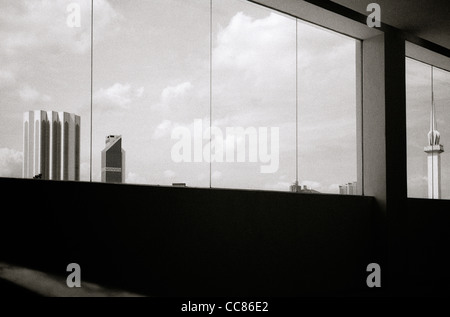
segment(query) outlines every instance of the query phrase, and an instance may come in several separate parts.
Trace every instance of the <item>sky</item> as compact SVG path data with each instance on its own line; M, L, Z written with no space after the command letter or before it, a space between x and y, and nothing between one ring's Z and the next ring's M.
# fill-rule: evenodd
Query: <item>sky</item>
M122 145L126 152L126 183L165 185L180 181L194 187L209 187L210 181L212 187L275 190L287 191L298 175L299 183L324 193L338 193L338 185L356 181L356 40L349 38L294 19L242 0L213 0L212 33L210 33L210 8L207 0L157 0L147 1L95 0L94 11L93 110L90 116L90 0L22 0L18 1L0 0L0 110L0 177L21 177L22 163L22 113L31 110L51 110L72 112L81 116L81 180L90 181L90 123L92 118L92 180L100 181L100 159L106 136L112 134L122 135ZM275 173L265 174L260 172L261 162L222 163L214 162L210 166L208 162L173 162L170 151L176 142L170 135L175 128L185 127L193 131L195 119L201 120L206 129L212 118L211 125L224 131L228 127L279 128L279 168ZM415 130L408 139L408 167L412 185L410 193L418 196L423 190L423 171L418 169L424 156L419 150L426 141L428 114L424 107L427 97L426 76L422 75L420 63L408 65L408 85L416 96L408 99L412 110L408 112L408 131L417 127L426 132ZM67 6L71 3L79 3L81 7L81 28L67 27ZM448 99L448 80L442 78L442 104ZM298 155L296 159L296 121L298 121ZM441 117L443 127L447 118Z
M424 152L424 147L428 145L427 136L430 126L430 116L432 104L432 87L431 66L415 60L407 59L406 63L407 77L406 75L407 129L407 162L408 184L408 196L418 198L427 198L428 194L428 183L427 156ZM433 72L434 99L437 125L437 129L441 136L441 143L444 147L444 153L441 154L441 190L443 199L450 199L450 159L448 151L450 142L450 129L449 125L450 119L450 72L434 67Z

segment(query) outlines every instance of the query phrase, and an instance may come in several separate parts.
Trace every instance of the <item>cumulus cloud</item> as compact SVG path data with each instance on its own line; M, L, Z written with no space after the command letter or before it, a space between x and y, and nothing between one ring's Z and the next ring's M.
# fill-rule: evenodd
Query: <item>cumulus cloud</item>
M295 21L274 13L262 18L254 18L242 12L235 14L226 26L222 26L215 39L213 53L213 69L214 83L213 99L216 117L237 114L246 115L251 114L251 122L258 120L264 125L263 121L271 121L275 119L283 121L290 119L286 114L286 110L289 105L295 105Z
M144 87L135 88L131 84L127 84L115 83L114 85L106 89L102 88L97 91L94 96L94 102L105 108L109 108L112 106L128 109L131 103L143 97L144 91Z
M187 92L193 88L193 85L189 82L184 82L175 86L169 86L164 89L161 94L161 102L164 104L168 104L176 99L181 97L187 93Z
M150 110L156 112L166 118L170 118L175 121L187 123L187 121L191 121L197 112L204 114L209 103L209 92L206 92L205 87L202 83L198 87L189 81L177 81L180 83L173 85L168 85L160 91L159 100L151 105ZM198 77L198 73L193 72L188 76Z
M261 120L286 122L292 119L292 113L288 109L295 109L295 77L296 55L295 21L274 13L262 18L254 18L241 12L235 15L226 26L219 31L213 53L215 103L217 115L222 115L221 109L225 109L228 115L232 113L252 112L256 115L265 114L265 119L261 115ZM324 116L331 121L342 116L353 115L355 102L354 61L355 44L352 40L319 28L299 22L298 52L299 56L299 89L300 107L309 109L302 109L302 115L314 112L314 118L320 118ZM319 120L315 120L313 125L319 125Z
M0 47L4 48L7 53L12 54L25 50L46 50L47 52L64 54L68 50L72 52L80 54L87 53L90 48L90 14L91 10L90 5L91 1L87 0L78 0L80 7L81 27L71 27L67 26L67 20L70 13L66 10L70 2L65 0L56 0L52 1L44 0L25 0L21 1L2 1L2 12L0 20L4 26L0 32L1 41ZM95 25L95 38L104 40L105 36L114 28L114 22L119 21L121 17L107 0L96 0L94 5Z
M209 123L209 118L195 118L191 121L185 123L177 121L173 121L165 119L156 126L152 135L152 139L161 139L165 137L171 137L172 130L179 127L183 127L189 130L193 135L194 131L194 125L196 122L196 120L200 120L201 124L202 134L209 126L208 121Z
M19 178L23 176L22 175L23 153L13 149L5 148L0 148L0 177L15 177Z
M152 136L153 139L160 139L164 137L165 136L170 135L171 132L175 125L172 121L168 120L164 120L156 127Z
M227 70L233 73L241 79L252 79L253 83L258 84L262 79L283 77L287 74L294 74L292 68L295 64L295 23L291 20L284 17L278 14L272 13L266 17L261 19L255 19L239 11L231 20L229 24L218 33L216 43L213 54L214 69L221 71Z

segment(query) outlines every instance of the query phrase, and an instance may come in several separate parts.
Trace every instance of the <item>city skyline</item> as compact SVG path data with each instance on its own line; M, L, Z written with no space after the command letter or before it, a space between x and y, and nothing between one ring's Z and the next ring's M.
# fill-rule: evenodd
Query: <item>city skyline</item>
M340 186L339 189L339 194L344 195L357 195L357 182L352 182Z
M93 109L90 109L89 1L81 1L81 28L66 27L66 2L58 0L52 5L42 1L5 2L0 17L4 26L1 32L0 55L7 63L0 73L1 108L0 129L0 176L20 177L23 155L21 129L22 113L30 108L49 111L53 108L81 115L80 180L101 181L101 156L97 155L104 147L104 135L119 133L127 140L127 171L125 177L127 183L170 185L179 182L186 182L195 187L208 187L210 178L214 187L261 189L286 191L296 179L296 169L300 185L325 193L339 193L339 185L356 179L356 40L323 29L243 1L214 2L212 40L212 74L210 78L209 4L204 1L136 1L134 6L114 1L100 0L95 2ZM191 124L196 118L207 121L211 118L214 126L275 126L280 128L280 170L274 175L260 175L256 166L249 164L212 164L210 173L209 163L177 164L170 161L170 132L178 126L192 128ZM410 197L426 196L427 181L426 156L423 152L424 130L428 131L429 104L428 81L418 63L407 61L408 89L412 94L408 99L408 138L408 180ZM450 119L442 108L450 97L441 87L448 87L448 75L438 70L435 75L443 80L436 81L438 119L443 137L450 140L450 133L444 126ZM442 196L450 197L450 162L442 155ZM90 124L92 120L92 167L90 163ZM298 157L296 153L296 118L298 122ZM298 60L296 60L296 41L298 41ZM297 61L298 82L295 86ZM187 11L196 13L192 15L181 14ZM210 79L213 91L210 97Z
M24 196L19 210L3 207L1 233L0 290L4 298L61 297L148 297L152 303L149 311L194 311L298 311L299 305L290 299L305 297L439 297L450 295L450 276L446 275L450 197L450 29L446 1L382 1L377 3L341 0L0 0L0 181L5 197ZM253 302L232 300L254 296L263 300Z
M81 28L75 29L65 28L65 14L61 18L57 12L66 11L62 1L51 7L40 1L32 5L5 3L4 16L8 18L4 32L10 38L16 35L17 41L4 41L2 54L18 62L9 65L22 65L21 61L27 60L29 67L25 77L24 69L10 67L2 71L11 79L2 107L13 119L15 115L10 106L47 109L50 104L57 104L61 110L79 113L82 117L81 180L88 181L90 177L90 122L92 118L92 181L101 181L101 160L97 153L104 147L104 135L119 133L127 140L127 183L170 185L177 182L186 182L195 187L208 187L210 178L214 187L250 188L286 191L296 178L295 111L296 20L243 1L214 2L212 43L213 65L212 124L221 128L225 126L274 126L280 128L280 170L274 175L260 175L258 167L251 164L213 164L210 175L208 163L192 164L175 164L170 159L170 131L178 126L188 127L197 118L209 123L210 115L209 69L210 47L209 3L202 1L136 1L132 7L125 3L101 0L95 3L93 109L90 117L90 99L89 26L89 11L82 0ZM299 42L309 46L299 45L299 96L303 98L299 106L299 139L320 142L323 147L317 148L311 144L301 144L299 154L299 178L301 183L325 192L336 192L339 184L356 177L355 94L355 40L308 24L298 22ZM0 141L7 162L2 175L11 175L21 151L14 133L4 134ZM36 32L36 22L46 31L42 43L29 43L20 36L20 29ZM335 164L320 152L326 149L336 154ZM13 120L9 120L2 126L10 131L17 131ZM29 22L22 25L12 23L13 19ZM316 162L323 167L313 172L312 167ZM30 22L29 16L41 17ZM196 15L182 15L190 10ZM40 78L44 76L50 79L44 83ZM44 55L35 49L39 44ZM329 94L321 94L321 89L327 90Z

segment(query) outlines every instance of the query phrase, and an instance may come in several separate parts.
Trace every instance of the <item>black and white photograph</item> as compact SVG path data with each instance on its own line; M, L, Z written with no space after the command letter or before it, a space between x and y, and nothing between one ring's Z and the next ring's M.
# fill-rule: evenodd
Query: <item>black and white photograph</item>
M172 312L278 312L280 298L353 298L450 297L448 258L450 237L450 3L445 0L45 0L0 0L0 186L3 199L0 209L0 296L6 298L67 297L140 297L157 302L164 299Z

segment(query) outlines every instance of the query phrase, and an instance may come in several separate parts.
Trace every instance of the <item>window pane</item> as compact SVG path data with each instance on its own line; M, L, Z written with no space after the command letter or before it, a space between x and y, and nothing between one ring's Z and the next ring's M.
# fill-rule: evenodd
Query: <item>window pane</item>
M70 2L59 1L27 0L14 1L0 0L0 58L1 62L0 75L0 110L0 177L37 177L45 179L66 180L89 180L90 168L89 162L90 116L90 0L81 0L74 3L80 5L69 7Z
M437 130L440 134L440 144L443 145L444 152L440 154L440 175L441 179L440 198L445 199L450 199L450 160L448 152L450 149L449 145L450 137L450 72L435 68L433 69L434 78L433 88L434 87L435 114L437 126Z
M189 186L209 186L209 164L203 161L193 162L193 148L190 154L187 148L194 144L194 121L199 118L209 127L209 1L199 0L135 0L104 3L96 9L94 38L95 40L93 142L93 162L94 180L101 181L103 172L104 181L123 181L130 183L169 185L176 183L185 183ZM172 156L172 150L180 141L181 136L171 139L172 133L177 127L180 132L186 127L188 144L184 150L176 151L177 155ZM175 162L184 154L188 154L186 160L179 163ZM104 27L104 20L111 20L111 27ZM121 155L121 149L125 150L125 156ZM102 164L102 151L105 157Z
M299 53L298 82L299 108L298 115L299 157L298 161L299 183L307 188L321 193L346 194L356 194L357 165L356 136L356 40L338 34L300 21L298 25L298 45Z
M295 180L295 136L296 94L295 88L296 56L295 20L265 8L243 1L231 0L229 1L213 1L213 33L212 122L218 133L222 135L224 142L217 147L224 149L218 155L224 162L212 161L212 187L255 189L289 191L290 186ZM212 152L216 154L214 146Z
M423 63L407 58L406 61L406 87L407 121L407 162L408 196L416 198L424 198L428 197L427 168L427 154L423 151L428 142L427 137L430 127L431 99L431 67Z
M406 57L407 116L407 129L408 151L407 161L408 165L408 196L416 198L445 199L450 199L450 162L447 158L448 155L445 148L446 140L450 139L450 131L448 124L450 117L449 107L450 103L450 72L432 66Z

